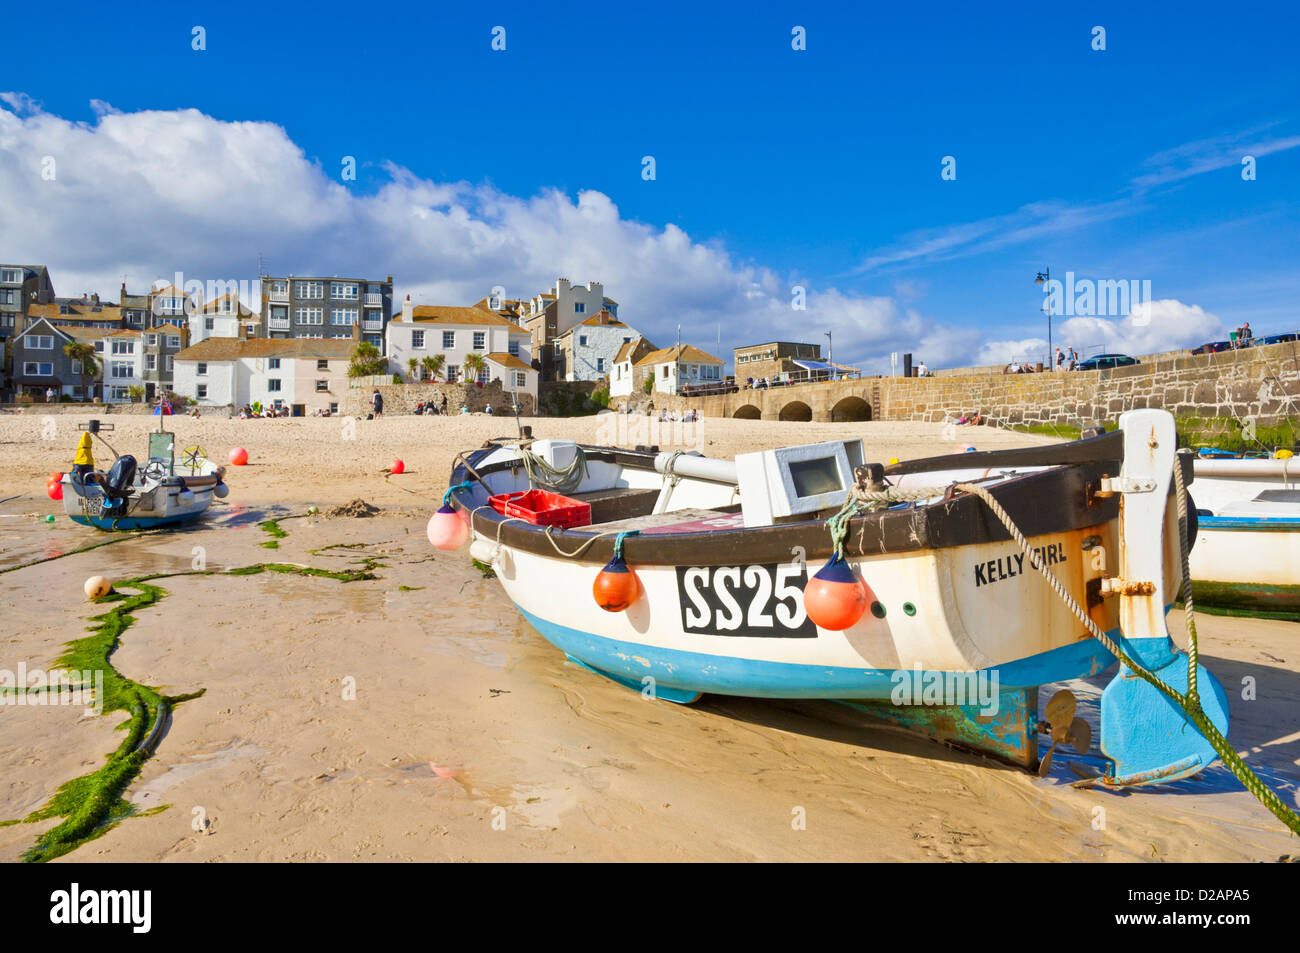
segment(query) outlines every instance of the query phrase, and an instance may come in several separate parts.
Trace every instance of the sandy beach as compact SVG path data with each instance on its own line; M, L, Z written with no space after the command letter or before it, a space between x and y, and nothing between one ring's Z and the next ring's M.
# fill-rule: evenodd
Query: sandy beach
M217 460L235 446L248 448L251 465L229 470L230 495L195 529L134 537L87 552L64 555L107 536L71 522L41 488L48 473L69 468L80 417L0 417L0 500L0 545L0 569L33 563L0 576L6 624L0 637L0 669L48 667L104 608L85 602L81 584L93 574L120 580L156 573L166 596L136 613L111 661L118 673L171 695L203 693L177 705L166 733L125 795L138 812L60 859L64 861L489 860L734 860L1269 861L1300 851L1296 839L1219 765L1182 783L1119 794L1072 787L1071 759L1059 755L1047 779L863 724L843 705L707 697L691 708L651 701L574 666L521 619L498 585L473 567L466 552L435 552L424 537L424 521L443 493L454 455L515 431L514 419L487 417L275 420L171 419L178 449L198 444ZM1231 706L1231 742L1294 806L1300 778L1300 624L1199 615L1202 660L1226 686ZM1050 442L1048 438L996 430L908 423L824 424L710 419L658 429L611 414L597 418L524 420L539 437L694 448L715 456L840 436L863 436L873 459L928 457L970 442L985 450ZM121 740L122 711L96 718L81 707L0 707L0 820L22 820L45 805L60 785L99 767ZM210 571L273 562L336 571L368 567L374 578L354 581L271 572L245 576L187 575L199 558ZM0 858L16 862L57 819L0 826ZM120 452L140 453L157 418L114 416L107 440ZM1094 724L1102 678L1070 684ZM327 515L329 508L358 498L380 509L366 518ZM288 515L275 550L258 522ZM394 457L405 461L406 474L385 474ZM1170 621L1176 641L1185 638L1176 612ZM1243 699L1243 679L1253 679L1254 699Z

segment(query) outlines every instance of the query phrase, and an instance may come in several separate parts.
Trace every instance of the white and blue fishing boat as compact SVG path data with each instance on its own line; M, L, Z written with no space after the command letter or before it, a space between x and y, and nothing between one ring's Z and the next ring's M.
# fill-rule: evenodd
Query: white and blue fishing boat
M175 462L175 434L161 429L149 434L148 458L141 467L134 456L114 454L115 459L107 472L97 471L83 475L66 473L61 480L65 513L75 522L105 530L139 530L181 525L199 518L210 506L214 498L223 498L229 493L224 478L225 468L214 464L196 446L185 450L180 463ZM101 432L112 428L93 419L84 428L112 451Z
M1195 458L1196 543L1190 557L1195 602L1227 609L1267 613L1300 618L1300 462L1292 458L1240 458L1218 454Z
M561 440L500 439L462 457L453 470L449 505L471 529L471 555L492 565L503 587L528 622L576 664L649 696L686 704L706 693L771 698L841 700L887 724L1034 769L1051 761L1039 756L1039 734L1087 751L1092 737L1069 692L1057 691L1039 720L1038 687L1097 674L1124 657L1102 696L1100 742L1109 770L1099 781L1117 786L1168 781L1196 774L1222 752L1189 721L1188 709L1146 680L1150 673L1176 692L1187 693L1189 656L1171 640L1165 621L1181 584L1180 507L1185 511L1191 463L1177 456L1173 417L1158 410L1125 413L1116 432L1061 445L930 458L883 467L868 462L862 440L836 441L712 459L694 453L584 446ZM589 523L564 529L533 523L491 498L536 489L551 490L590 509ZM1227 731L1227 703L1221 686L1203 666L1196 666L1200 712L1212 734ZM430 524L434 542L456 537Z

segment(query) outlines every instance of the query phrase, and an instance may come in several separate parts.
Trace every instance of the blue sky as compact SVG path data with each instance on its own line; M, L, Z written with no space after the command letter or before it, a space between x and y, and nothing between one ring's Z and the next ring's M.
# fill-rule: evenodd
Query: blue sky
M1153 294L1265 332L1300 327L1295 249L1300 247L1300 76L1295 5L1121 4L888 5L735 4L724 10L684 4L282 4L220 4L134 6L127 15L98 5L56 17L31 4L7 11L8 53L0 70L0 90L20 91L61 121L96 124L95 99L122 113L194 109L220 123L275 123L325 177L337 180L340 156L356 156L360 175L345 187L360 197L379 195L398 168L425 182L467 184L526 201L550 190L607 195L621 221L681 228L696 246L724 250L732 271L752 266L835 299L890 301L901 334L867 333L852 358L867 362L913 335L966 342L944 357L973 359L981 342L1021 342L1045 333L1034 272L1151 280ZM627 298L630 279L608 262L602 278L633 322L638 308L659 337L675 322L662 301ZM252 226L248 240L286 271L302 258L301 246L263 241ZM743 315L722 307L725 343L744 343ZM69 267L86 279L127 265L89 258ZM155 271L169 275L172 243L160 243ZM1257 180L1242 181L1240 158L1257 154ZM807 51L790 49L795 24L807 29ZM191 50L192 26L205 27L207 50ZM942 157L956 158L956 181L940 179ZM491 29L506 28L506 52L491 50ZM641 178L643 155L655 156L656 180ZM31 258L10 235L3 255ZM1090 48L1097 25L1106 29L1104 52ZM851 322L835 326L850 350ZM536 281L526 268L503 282ZM154 266L144 251L130 264Z

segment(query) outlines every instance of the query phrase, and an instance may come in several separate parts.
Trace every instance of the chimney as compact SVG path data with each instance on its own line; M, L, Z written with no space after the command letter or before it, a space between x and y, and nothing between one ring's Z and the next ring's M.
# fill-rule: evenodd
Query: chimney
M556 285L556 294L557 298L570 290L570 281L566 278L557 278Z
M98 293L91 294L91 302L95 305L99 305L99 297Z
M409 322L413 321L413 307L409 293L405 299L402 309L401 320Z
M119 304L124 303L125 298L127 294L126 285L124 280L121 285L119 299Z

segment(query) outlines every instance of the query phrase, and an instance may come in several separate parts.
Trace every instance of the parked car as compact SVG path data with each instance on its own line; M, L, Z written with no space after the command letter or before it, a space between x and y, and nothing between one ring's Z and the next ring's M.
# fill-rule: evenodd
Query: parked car
M1082 371L1105 369L1134 365L1141 363L1136 359L1130 356L1119 354L1100 354L1087 359L1076 365L1075 370Z
M1230 341L1218 341L1204 344L1190 351L1192 355L1199 355L1219 352L1231 349L1232 345Z
M1289 332L1272 335L1260 339L1259 343L1264 345L1287 342L1292 342L1300 340L1300 332Z

